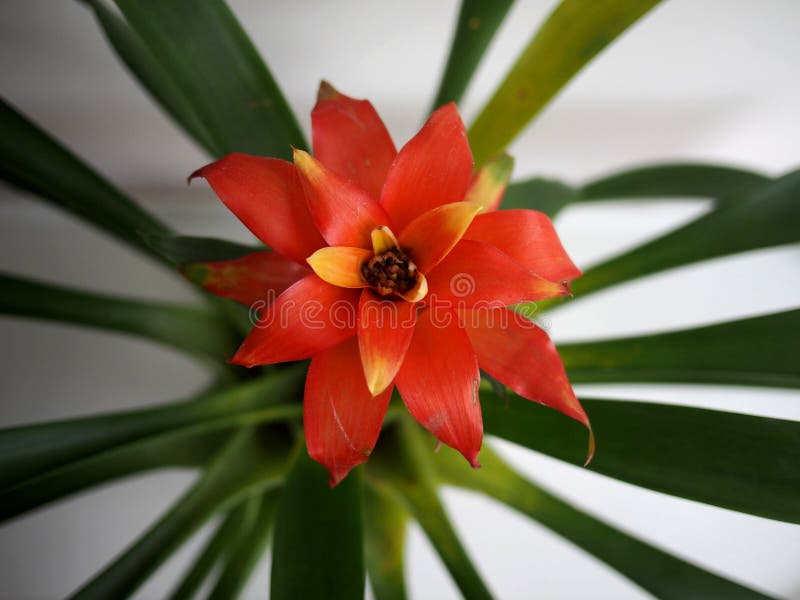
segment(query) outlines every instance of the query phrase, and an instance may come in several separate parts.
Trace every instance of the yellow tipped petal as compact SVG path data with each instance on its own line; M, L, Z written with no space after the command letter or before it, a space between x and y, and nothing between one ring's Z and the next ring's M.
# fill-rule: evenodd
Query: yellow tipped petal
M340 246L322 248L318 250L307 259L308 264L321 279L335 286L347 288L359 288L368 287L361 274L361 266L372 257L372 251L360 248Z
M371 238L374 254L379 255L394 248L398 248L398 241L390 229L385 226L381 226L372 230L371 234Z
M475 217L482 208L478 205L466 202L458 202L440 206L429 211L418 217L403 230L399 237L400 247L407 251L417 266L423 273L432 270L450 251L459 241Z
M465 201L481 206L482 212L496 210L499 206L513 170L514 158L503 153L488 163L476 173L466 194Z
M422 273L418 273L418 278L415 286L403 294L399 294L403 299L409 302L418 302L424 299L428 292L428 287L427 280Z

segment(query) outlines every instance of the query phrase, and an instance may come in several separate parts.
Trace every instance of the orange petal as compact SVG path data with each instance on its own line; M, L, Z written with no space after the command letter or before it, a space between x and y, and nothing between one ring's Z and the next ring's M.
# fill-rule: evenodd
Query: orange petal
M537 211L521 209L498 211L479 215L474 219L463 238L491 244L510 256L526 269L546 279L559 282L572 280L578 277L581 273L566 253L551 221L547 215Z
M361 266L373 256L372 250L342 246L335 246L320 249L307 259L308 263L314 272L323 280L333 285L346 288L360 288L368 286L361 274Z
M569 294L568 288L562 284L546 280L520 266L516 261L493 246L470 240L461 240L439 265L427 275L430 292L429 301L455 307L469 308L477 304L494 307L505 306L522 302L539 300Z
M215 295L235 300L249 307L259 301L270 302L298 280L309 274L309 270L275 252L265 251L253 253L233 260L190 264L183 266L181 270L187 278Z
M458 318L453 311L444 311L432 318L434 310L426 310L419 314L413 337L402 366L395 380L398 389L411 415L441 441L461 452L474 468L478 466L477 456L482 442L483 427L478 393L480 378L477 360L466 333L458 323Z
M475 174L465 197L465 201L477 204L482 207L483 212L495 211L499 206L513 171L514 159L506 154L502 154L488 163Z
M458 202L434 208L413 220L402 232L399 237L400 247L407 252L421 272L425 273L432 269L445 257L461 238L481 208L475 204L464 202Z
M417 273L417 281L414 287L407 291L398 295L410 303L414 303L422 301L426 296L428 292L428 285L426 277L420 272Z
M531 321L515 311L505 308L494 309L480 308L481 309L460 311L461 323L465 328L478 358L480 367L496 379L523 397L555 409L585 425L591 434L591 426L588 418L569 382L556 348L546 333ZM593 439L590 439L589 460L593 450Z
M373 198L378 199L387 174L396 154L395 146L383 122L369 101L353 99L340 93L324 80L320 86L316 105L311 114L313 151L318 160L331 170L355 183L369 193Z
M325 244L310 215L300 178L294 165L283 160L233 153L196 171L189 178L204 177L225 205L235 214L250 231L271 248L304 266L306 257Z
M294 160L305 186L308 205L311 216L318 229L330 246L346 246L371 248L371 231L377 227L390 224L389 219L384 210L368 193L350 181L328 169L306 152L299 150L294 150Z
M420 131L399 152L388 174L382 191L381 202L397 227L394 231L400 231L415 218L432 208L449 203L463 201L470 182L474 163L467 139L465 128L454 103L449 103L434 112Z
M391 230L387 227L383 226L375 229L371 232L371 238L374 254L379 255L391 249L399 247L398 241Z
M359 291L333 286L323 281L316 274L310 274L294 284L263 310L254 328L244 341L230 362L249 367L304 359L354 336L356 331Z
M362 294L359 306L358 339L363 368L368 388L373 395L378 395L389 387L397 374L410 343L416 320L416 306L409 302L388 300L377 296L369 290L365 290Z
M338 484L353 467L367 460L376 443L391 395L391 389L373 398L365 383L356 339L352 338L312 357L306 381L303 413L307 449L310 456L329 470L331 487Z

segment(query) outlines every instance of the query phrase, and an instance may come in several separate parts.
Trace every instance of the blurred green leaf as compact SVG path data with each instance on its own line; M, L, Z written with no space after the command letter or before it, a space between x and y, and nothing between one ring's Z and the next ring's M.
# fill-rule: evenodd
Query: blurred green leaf
M165 236L154 235L145 237L146 243L156 252L177 266L200 262L211 262L231 260L256 252L265 251L265 247L252 246L215 238L184 236Z
M365 579L362 540L362 486L360 470L354 470L335 489L328 486L328 475L324 468L309 457L303 444L298 450L279 502L275 529L271 578L271 600L307 598L346 599L363 598Z
M490 592L463 546L437 493L435 472L431 463L432 447L427 447L418 425L408 416L397 418L396 425L383 430L380 443L367 464L367 474L371 484L401 500L411 515L416 519L445 565L466 600L493 598Z
M199 481L173 506L171 510L146 532L131 546L71 597L82 600L93 599L124 598L129 596L178 548L214 513L231 505L237 499L275 482L283 475L286 457L275 453L276 448L271 447L269 437L263 439L258 430L248 429L237 435L219 455Z
M256 498L254 515L251 522L245 528L244 533L236 542L227 557L225 566L209 596L209 600L227 600L239 597L264 553L268 545L273 524L277 505L280 495L280 489L270 489Z
M166 235L170 233L168 228L138 206L60 144L20 114L5 101L0 98L0 178L13 185L36 195L42 199L76 215L115 236L137 249L154 254L141 238L142 234Z
M291 158L291 146L306 148L304 137L281 91L250 40L223 0L172 0L168 2L142 2L138 0L114 0L124 17L189 102L214 141L217 157L232 151L285 158Z
M800 309L693 329L626 338L559 345L559 352L567 368L572 383L587 382L646 381L697 382L794 387L800 387L800 363L796 354L797 334L800 329Z
M445 448L432 460L443 482L483 493L521 512L593 555L658 598L681 600L688 598L766 598L767 596L700 568L621 531L581 511L523 478L506 464L485 444L481 452L482 469L471 469L455 451Z
M127 299L108 295L91 293L15 277L0 273L0 314L70 323L130 334L162 343L190 354L202 356L220 362L231 356L240 341L233 333L226 319L208 306L194 306L160 302Z
M800 422L695 408L628 401L602 400L581 398L582 403L591 420L597 441L597 450L589 470L657 491L772 519L800 523ZM481 390L485 432L575 464L582 464L585 457L586 432L582 425L554 411L510 393L504 402L488 390Z
M507 188L501 204L501 209L530 209L537 210L546 214L552 218L568 204L579 201L580 197L576 189L571 187L564 183L553 179L535 178L529 180L513 183Z
M222 151L215 146L215 142L190 102L176 85L170 75L161 65L158 59L124 20L111 11L102 0L83 0L92 10L108 41L122 61L142 86L181 127L212 155L219 155Z
M38 475L43 472L115 447L152 435L191 426L207 425L212 428L221 429L235 425L285 418L299 413L300 404L293 404L300 397L305 370L303 365L280 370L263 378L200 396L196 399L143 409L39 424L0 430L0 489Z
M573 283L572 289L576 297L580 298L592 292L636 278L700 261L755 249L781 245L800 241L800 202L796 201L800 193L800 169L759 187L739 201L723 205L686 225L589 269Z
M677 163L650 165L627 170L609 175L586 184L578 190L581 201L650 198L694 197L713 198L720 205L728 202L769 182L769 178L756 172L721 165L694 163Z
M435 109L449 102L459 102L463 95L483 55L513 3L513 0L462 0L455 33L445 69L433 107Z
M170 596L170 600L190 600L195 597L198 590L207 579L211 571L218 563L224 554L229 551L237 539L241 536L249 522L250 506L253 498L248 498L232 509L217 528L213 535L196 558L188 571Z
M404 560L407 514L401 503L384 490L368 485L365 489L364 513L365 529L365 560L373 593L376 600L404 600L407 596L404 577Z
M560 90L586 64L642 16L657 4L659 0L562 0L531 40L469 130L470 144L474 154L476 165L480 166L505 148L527 124Z

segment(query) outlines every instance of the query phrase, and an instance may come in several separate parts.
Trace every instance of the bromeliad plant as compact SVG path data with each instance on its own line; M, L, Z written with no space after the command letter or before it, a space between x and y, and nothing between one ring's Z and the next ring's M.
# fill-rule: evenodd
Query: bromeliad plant
M424 128L399 151L371 105L323 85L312 118L312 155L275 81L223 2L116 0L119 15L100 0L85 0L115 51L147 90L215 160L193 175L206 179L226 205L269 247L246 247L222 240L177 236L4 102L0 109L2 178L91 222L209 291L192 307L101 296L10 276L0 276L0 308L7 314L71 322L134 334L191 354L215 368L220 385L196 398L141 410L0 430L0 513L5 520L114 478L177 465L201 471L194 487L128 549L74 594L79 598L119 598L129 595L200 526L220 514L215 533L173 591L172 598L191 598L212 577L212 598L236 597L272 539L271 597L362 598L366 571L377 599L404 597L403 542L409 518L418 521L466 598L491 596L458 538L439 499L438 486L452 485L484 493L552 529L658 597L754 597L762 594L670 555L571 506L515 472L481 440L485 432L566 461L584 462L589 418L600 443L588 469L647 488L772 519L800 524L800 424L784 420L652 403L574 397L571 382L689 382L798 387L800 372L790 350L800 315L796 310L688 330L560 346L560 355L525 310L531 300L555 309L572 288L575 298L642 276L733 253L798 242L800 172L777 178L715 165L672 164L633 169L578 187L540 178L508 184L512 163L502 150L582 66L658 2L643 0L562 1L533 38L467 133L454 106L512 2L464 0L436 108ZM612 198L642 201L664 197L710 197L714 208L693 222L580 273L563 250L549 218L569 204ZM477 470L447 448L434 454L432 441L401 406L446 446L457 449Z

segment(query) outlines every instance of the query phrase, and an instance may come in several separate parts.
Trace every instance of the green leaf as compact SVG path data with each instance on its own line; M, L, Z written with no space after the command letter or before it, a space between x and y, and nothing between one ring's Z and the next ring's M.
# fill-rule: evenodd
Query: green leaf
M420 525L436 551L440 556L462 594L468 600L493 598L462 544L437 493L435 475L430 459L432 452L426 445L419 426L407 416L398 417L396 426L383 429L381 441L367 465L367 473L370 483L397 497Z
M513 0L462 0L456 30L445 69L433 107L435 109L449 102L458 102L462 97L483 55L513 3Z
M637 20L658 3L658 0L563 0L550 15L531 40L496 91L470 128L469 136L477 167L506 147L527 124L577 72Z
M190 102L161 65L156 57L124 20L108 9L102 0L83 0L92 10L108 41L119 57L138 81L177 123L191 136L212 155L218 155L220 151Z
M240 536L227 558L225 567L209 596L209 600L227 600L239 597L268 546L271 531L280 494L280 489L271 489L255 498L255 509L251 523L247 524L244 535Z
M507 188L501 204L501 209L530 209L537 210L546 214L552 218L568 204L579 201L580 197L577 190L562 182L553 179L535 178L529 180L513 183Z
M390 494L379 488L370 485L365 487L364 517L365 525L365 538L364 542L366 565L375 600L404 600L407 596L404 577L404 560L407 514L402 504Z
M362 486L360 470L355 470L335 488L328 487L328 475L324 468L309 457L304 446L298 448L294 465L289 474L278 505L274 539L270 599L277 600L304 598L351 599L363 597L365 579L362 542Z
M231 260L253 253L266 250L265 247L252 246L215 238L184 236L166 236L152 235L145 237L145 241L153 250L173 264L177 266L201 262L211 262Z
M10 315L70 323L130 334L167 345L190 354L210 358L217 362L223 361L235 351L239 340L232 332L225 318L208 306L193 306L159 302L126 299L108 295L91 293L15 277L0 273L0 314Z
M658 598L681 600L688 598L766 598L767 596L700 568L613 527L572 506L520 476L504 462L485 444L481 452L482 469L477 470L469 468L455 451L446 448L432 459L443 482L479 492L506 504L538 522L596 557Z
M236 540L245 530L245 526L249 524L250 507L253 500L259 497L255 496L245 500L230 511L203 549L194 561L189 570L170 596L170 600L190 600L195 597L198 590L208 578L210 572L218 563L223 555L230 550Z
M725 204L690 223L652 241L589 269L573 283L572 289L577 298L593 292L632 279L700 261L741 252L800 241L800 202L796 201L800 193L800 169L757 188L746 197L734 203Z
M285 402L293 403L300 397L305 370L303 365L283 369L263 378L200 396L196 399L138 410L66 420L0 430L0 489L79 459L156 434L191 426L205 425L218 429L257 421L284 418L298 414L300 404L278 405Z
M222 0L172 0L168 2L141 2L137 0L114 0L124 17L193 107L194 111L209 132L218 155L234 152L291 158L291 146L306 148L304 137L276 82L237 20Z
M582 403L591 420L597 441L597 450L589 470L657 491L772 519L800 523L800 422L695 408L628 401L583 399ZM581 464L585 458L586 432L582 425L554 411L509 393L505 403L487 390L481 390L485 432L575 464Z
M78 216L113 235L137 249L153 254L141 238L142 234L166 235L170 233L168 228L138 206L60 144L0 99L0 178L13 185L36 195L42 199Z
M567 368L571 382L632 382L645 381L696 382L795 387L800 387L800 368L795 351L797 347L796 335L800 328L800 309L693 329L627 338L560 345L559 352Z
M257 430L248 429L236 436L210 466L202 478L173 506L171 510L147 531L130 547L71 597L83 600L92 599L125 598L132 594L160 564L187 540L212 514L229 506L239 498L279 480L285 468L285 456L276 455L277 448L272 446L269 437L260 436Z
M718 204L726 203L769 182L766 176L750 171L721 165L707 164L677 163L650 165L622 171L590 182L578 190L581 201L655 198L688 197L714 198Z

